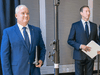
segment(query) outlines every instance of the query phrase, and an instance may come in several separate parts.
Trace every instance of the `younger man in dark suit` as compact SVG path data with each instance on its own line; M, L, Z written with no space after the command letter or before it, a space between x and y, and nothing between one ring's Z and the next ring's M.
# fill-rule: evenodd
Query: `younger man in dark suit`
M91 49L90 47L86 46L91 40L95 40L93 41L98 42L97 37L98 39L97 34L97 25L94 23L89 21L90 14L90 10L88 6L82 6L80 9L80 13L82 17L82 19L80 21L73 23L69 34L68 40L68 44L72 46L73 47L74 47L73 57L75 60L75 75L83 75L84 73L84 69L85 71L85 75L93 75L94 60L95 59L92 59L84 53L83 54L82 49L85 51L90 51Z

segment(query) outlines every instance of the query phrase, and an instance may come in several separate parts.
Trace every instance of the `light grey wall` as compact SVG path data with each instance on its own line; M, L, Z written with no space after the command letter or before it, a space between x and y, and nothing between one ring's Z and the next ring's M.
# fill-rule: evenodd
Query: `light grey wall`
M100 24L100 1L98 0L94 0L93 3L93 22L97 24L98 28ZM98 55L97 58L95 61L97 61L98 59ZM99 56L99 60L100 60L100 54Z
M88 0L60 0L59 11L59 38L60 42L59 40L60 46L60 63L61 65L72 64L74 63L73 56L73 48L67 44L67 41L69 33L71 26L72 23L80 20L80 15L79 11L80 7L84 5L88 5ZM46 0L46 29L47 27L46 32L47 30L46 34L47 33L46 37L47 35L47 41L46 39L47 43L47 50L50 51L52 50L52 47L49 46L50 42L53 41L54 37L54 13L53 0ZM47 65L53 65L53 64L47 57Z
M48 55L49 51L52 51L53 50L53 46L50 46L50 43L53 42L54 38L54 13L53 4L53 0L45 0L46 2L45 1L46 5L46 37L47 37L46 41L47 45L46 44L47 48L47 58L46 56L47 61L47 65L51 65L52 64L53 66L53 62L51 62L51 59L48 59Z
M98 0L94 0L93 3L93 22L94 22L98 25L100 25L100 1Z
M39 8L39 0L20 0L20 3L26 5L28 7L30 15L30 19L29 24L36 26L38 26L39 28L40 24L40 16L39 11L40 13Z

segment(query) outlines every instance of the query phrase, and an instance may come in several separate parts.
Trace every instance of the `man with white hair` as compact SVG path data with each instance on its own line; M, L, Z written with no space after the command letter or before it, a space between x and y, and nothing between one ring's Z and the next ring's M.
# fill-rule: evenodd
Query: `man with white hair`
M29 12L28 8L24 5L20 5L16 7L15 12L15 16L17 20L17 24L14 25L14 26L7 28L3 31L3 34L1 46L1 57L2 67L3 75L40 75L40 68L44 61L45 57L45 52L46 52L44 43L42 37L40 28L28 24L30 18L29 13ZM36 45L37 46L39 47L39 65L35 65L32 63L36 60L35 59Z

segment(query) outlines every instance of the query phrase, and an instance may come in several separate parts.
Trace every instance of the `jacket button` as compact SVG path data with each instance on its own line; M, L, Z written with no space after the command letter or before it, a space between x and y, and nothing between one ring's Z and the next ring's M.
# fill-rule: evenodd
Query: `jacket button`
M30 64L30 62L27 63Z

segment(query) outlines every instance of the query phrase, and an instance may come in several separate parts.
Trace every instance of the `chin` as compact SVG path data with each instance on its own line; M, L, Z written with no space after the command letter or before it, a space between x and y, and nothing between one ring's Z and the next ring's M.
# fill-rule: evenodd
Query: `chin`
M30 21L24 21L24 23L28 23Z

